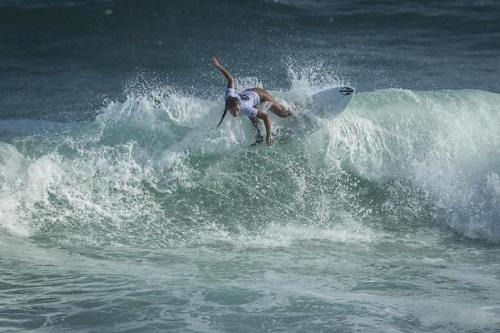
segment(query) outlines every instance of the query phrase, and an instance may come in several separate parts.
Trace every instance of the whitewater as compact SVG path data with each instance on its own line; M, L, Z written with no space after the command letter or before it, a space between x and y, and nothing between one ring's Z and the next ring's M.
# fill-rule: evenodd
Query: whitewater
M433 90L384 89L358 92L346 111L336 119L323 121L317 132L279 145L250 147L254 133L248 120L231 118L217 131L216 125L223 103L221 95L203 96L157 83L146 85L129 84L123 100L109 101L93 120L69 123L23 120L0 120L0 252L0 330L75 331L331 331L413 332L420 331L497 331L500 324L499 246L500 231L500 94L480 90ZM298 107L301 113L310 113L303 102L317 90L346 84L324 73L319 84L309 69L299 74L290 71L291 88L273 92L280 100ZM253 78L242 78L240 88L262 84ZM273 118L275 125L286 126L286 120Z

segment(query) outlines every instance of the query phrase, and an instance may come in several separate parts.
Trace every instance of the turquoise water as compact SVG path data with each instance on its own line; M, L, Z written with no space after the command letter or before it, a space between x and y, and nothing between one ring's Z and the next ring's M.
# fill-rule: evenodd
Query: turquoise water
M341 117L323 123L317 132L287 144L251 147L251 124L231 119L217 132L210 116L221 104L214 99L206 109L196 97L166 88L157 88L146 94L130 94L125 102L111 102L95 120L41 135L21 136L0 144L2 195L1 278L1 326L3 330L70 331L84 332L103 331L344 331L407 332L498 331L500 315L499 250L499 112L500 95L473 90L422 92L396 89L359 93ZM302 84L300 89L275 94L297 104L316 87Z

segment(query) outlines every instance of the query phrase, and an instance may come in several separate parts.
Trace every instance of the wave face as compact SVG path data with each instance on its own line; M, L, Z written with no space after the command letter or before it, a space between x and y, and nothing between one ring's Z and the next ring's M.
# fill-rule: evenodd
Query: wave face
M54 134L18 137L7 143L0 143L1 224L11 234L56 240L64 244L84 243L107 244L114 243L141 248L174 247L211 242L228 242L233 244L287 242L296 237L339 237L332 229L353 240L376 237L372 229L400 224L399 228L434 225L445 226L468 238L500 242L500 112L500 95L476 90L449 90L426 92L393 89L359 93L343 116L334 121L325 121L318 132L289 143L266 147L249 148L253 133L245 120L230 120L217 132L215 126L221 106L220 99L204 99L163 87L157 87L145 93L130 93L125 102L111 102L93 122L73 125ZM280 93L281 98L298 103L316 89L297 79L290 91ZM280 238L275 228L290 228L290 240Z
M250 147L254 133L247 119L229 117L218 131L216 127L223 103L222 97L187 92L141 79L129 83L125 101L108 102L93 121L68 123L21 120L0 121L2 137L0 144L0 297L6 305L0 312L0 327L15 331L35 328L42 331L69 330L77 332L156 331L232 332L285 330L290 332L345 331L467 331L495 331L499 323L497 267L499 251L500 181L499 95L479 90L418 91L394 89L358 93L341 117L320 123L318 132L286 142ZM311 67L303 71L290 70L291 88L273 93L305 114L312 111L305 102L312 93L328 87L348 84ZM256 78L242 78L240 88L262 85ZM273 119L274 126L287 126L288 119Z

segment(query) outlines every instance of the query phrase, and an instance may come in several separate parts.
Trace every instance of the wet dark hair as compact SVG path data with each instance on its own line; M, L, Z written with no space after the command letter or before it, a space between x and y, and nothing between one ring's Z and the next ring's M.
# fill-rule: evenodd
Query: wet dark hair
M230 96L226 98L225 105L225 109L228 109L233 107L240 103L240 100L236 97Z
M240 101L237 97L229 96L228 98L227 96L225 103L225 107L221 118L217 126L218 127L220 126L223 120L227 113L228 109L229 109L239 104L240 102Z

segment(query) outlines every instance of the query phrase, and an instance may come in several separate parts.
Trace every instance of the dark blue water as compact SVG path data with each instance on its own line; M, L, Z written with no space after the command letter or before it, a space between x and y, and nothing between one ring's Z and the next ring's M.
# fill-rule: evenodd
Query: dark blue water
M495 1L204 1L0 1L0 332L264 332L498 332L500 325L500 46L500 3ZM357 87L357 94L345 112L335 120L325 120L317 132L287 143L249 148L254 132L244 119L228 119L219 131L215 130L223 105L224 79L209 64L215 54L238 79L239 88L262 86L303 114L314 110L301 102L321 89L343 85ZM286 121L272 117L273 124L286 127Z
M193 88L194 93L215 93L220 80L209 65L209 58L216 53L236 74L259 77L267 88L285 89L291 85L286 73L289 66L301 67L320 64L344 77L361 90L388 88L401 88L425 90L466 88L499 91L497 69L500 65L500 24L498 18L500 10L498 2L414 1L355 2L333 1L149 1L145 3L132 1L2 1L0 15L0 49L2 56L0 64L1 114L3 118L85 119L93 115L105 96L114 98L122 94L125 83L139 73L154 73L161 81L185 89Z

